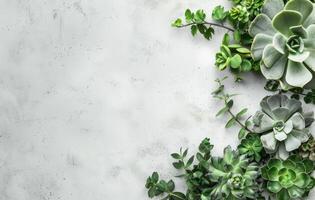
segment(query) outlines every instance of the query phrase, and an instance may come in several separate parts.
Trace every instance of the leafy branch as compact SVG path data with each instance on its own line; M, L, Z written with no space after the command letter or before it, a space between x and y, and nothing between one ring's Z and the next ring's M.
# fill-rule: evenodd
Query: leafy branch
M198 32L201 34L209 41L212 37L214 33L214 31L213 27L217 27L227 29L225 30L234 32L234 29L227 26L222 23L220 23L210 22L206 21L206 15L204 11L200 9L195 12L193 12L189 9L188 8L185 12L185 18L186 24L184 24L182 19L180 18L176 19L172 24L173 27L182 28L187 27L191 27L191 33L194 37Z
M256 133L248 127L252 124L249 120L250 118L249 116L243 123L242 121L242 117L247 113L248 109L246 108L241 109L240 111L235 114L232 110L232 108L234 104L232 97L236 96L238 94L229 94L225 92L223 82L227 77L222 78L224 79L215 79L218 84L218 88L212 93L213 97L223 101L224 105L224 107L220 109L216 115L217 117L227 113L230 117L230 118L224 127L229 128L233 126L233 125L238 124L241 128L239 132L239 139L241 139L245 137L248 133Z

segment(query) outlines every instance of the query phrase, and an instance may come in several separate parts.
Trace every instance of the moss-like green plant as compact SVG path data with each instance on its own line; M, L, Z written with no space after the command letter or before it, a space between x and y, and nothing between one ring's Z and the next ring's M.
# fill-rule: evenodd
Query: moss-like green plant
M261 60L261 69L262 73L267 79L276 80L280 80L284 89L288 89L292 87L306 87L315 88L315 79L313 78L315 69L315 6L310 0L289 0L285 6L283 0L266 0L262 9L262 13L257 16L250 25L249 32L254 38L251 50L254 60Z
M299 148L303 142L305 142L309 139L310 133L308 128L313 121L313 113L304 114L302 111L302 106L301 102L295 99L290 99L284 95L279 94L277 95L269 96L264 98L260 103L261 107L261 111L258 111L253 118L253 122L254 126L253 128L256 133L262 133L261 140L263 145L267 153L276 153L280 158L285 159L289 156L289 152L290 152Z
M259 176L258 167L256 163L250 163L248 158L244 155L239 155L238 152L232 150L230 146L224 149L224 154L223 158L213 157L209 168L210 176L210 180L215 184L211 190L211 196L215 199L248 199L246 198L254 199L257 194L258 186L255 179Z
M270 159L266 165L261 170L262 177L267 181L267 188L270 193L275 194L277 200L287 200L301 198L309 192L314 186L314 179L309 175L313 172L314 168L313 162L294 155L289 157L288 159L284 161L279 159Z

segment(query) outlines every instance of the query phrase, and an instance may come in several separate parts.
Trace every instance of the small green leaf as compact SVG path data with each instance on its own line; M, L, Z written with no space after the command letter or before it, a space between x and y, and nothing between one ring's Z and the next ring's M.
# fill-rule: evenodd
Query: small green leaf
M231 101L228 101L226 105L228 108L232 108L234 102L232 101L234 100L229 100Z
M173 27L181 27L182 25L182 20L179 18L175 20L172 24Z
M207 29L207 27L203 24L198 24L197 27L199 31L201 34L205 34L205 33Z
M225 126L225 128L228 128L232 127L235 123L236 122L235 118L231 118L227 123Z
M178 192L175 192L171 194L171 196L170 200L186 200L186 196L182 193Z
M191 33L194 37L197 33L197 31L198 29L196 25L192 25L191 28Z
M174 153L170 155L175 159L180 159L181 157L178 153Z
M245 108L243 109L238 113L236 114L236 118L239 118L247 112L248 110L249 109Z
M230 38L229 34L226 33L226 35L225 33L223 39L222 44L228 46L230 42Z
M216 117L217 117L227 112L229 109L228 107L225 107L221 109L216 115Z
M170 192L174 191L175 187L175 185L173 181L174 180L170 180L167 184L167 190Z
M231 67L235 69L240 67L241 63L242 63L242 59L240 55L239 54L235 54L231 59Z
M152 181L153 183L157 183L159 179L159 176L157 172L153 172L152 177Z
M183 153L183 157L184 159L187 155L188 151L188 149L185 149L185 151Z
M187 23L190 23L193 19L193 14L190 9L187 9L185 12L185 18Z
M252 67L252 65L250 61L246 59L244 59L241 64L241 70L245 72L251 71Z
M194 156L191 156L193 157L189 157L191 158L187 161L186 166L187 168L192 164L194 160Z
M245 54L249 54L252 52L248 49L243 47L238 48L236 50L240 53Z
M203 35L204 35L204 36L207 40L211 39L213 34L214 34L214 30L211 26L209 27L208 27Z
M203 10L199 9L201 10L197 10L194 16L194 19L196 23L201 23L205 20L206 16L206 15Z
M247 133L247 131L243 128L241 128L238 134L238 139L240 140L244 138L245 138L245 137Z
M241 39L241 34L239 30L235 30L233 34L234 40L236 43L240 43Z
M172 163L175 168L178 169L182 169L184 167L184 163L181 161L176 162Z

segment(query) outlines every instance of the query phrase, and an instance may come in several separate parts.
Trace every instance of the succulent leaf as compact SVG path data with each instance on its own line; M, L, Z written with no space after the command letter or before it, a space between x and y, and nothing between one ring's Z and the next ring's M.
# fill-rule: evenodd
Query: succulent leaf
M271 19L284 8L284 4L283 0L266 0L262 8L262 13L266 14L270 19Z

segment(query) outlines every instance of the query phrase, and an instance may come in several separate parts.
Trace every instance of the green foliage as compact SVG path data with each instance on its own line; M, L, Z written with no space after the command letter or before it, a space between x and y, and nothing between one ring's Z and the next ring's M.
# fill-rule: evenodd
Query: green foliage
M234 7L229 11L230 18L235 22L233 23L243 23L243 24L248 22L249 20L249 15L250 15L246 7L244 6L238 5Z
M261 159L264 152L263 150L263 146L260 140L260 137L256 134L249 134L246 136L247 137L243 139L238 147L239 153L245 155L252 160L254 160L258 163Z
M214 33L213 25L210 23L205 21L207 16L204 10L200 9L195 12L193 12L189 9L188 8L185 12L185 18L186 24L183 24L183 20L180 18L176 19L172 24L173 27L181 28L184 27L190 27L191 31L191 33L194 37L197 33L199 33L204 36L205 39L210 40L212 37ZM219 14L221 13L217 12L217 16L221 15Z
M222 199L257 199L261 195L257 192L259 188L255 180L259 177L259 172L257 164L251 161L244 155L240 155L238 151L234 151L228 146L224 151L224 157L211 157L211 151L213 146L208 138L206 138L200 143L197 154L190 157L187 162L184 161L188 154L188 150L186 150L171 154L171 156L177 161L174 163L182 162L181 167L175 167L179 170L184 173L175 177L184 178L187 188L186 193L179 192L175 192L175 185L173 181L160 180L157 172L154 172L147 180L146 187L148 190L148 196L151 198L156 197L160 197L164 200L194 200L199 199L203 200ZM194 165L193 157L197 158Z
M239 111L235 114L232 112L232 108L234 104L232 97L236 96L236 94L230 94L225 92L225 88L223 84L223 81L228 77L224 77L224 78L215 80L217 81L218 87L215 91L212 92L213 97L220 100L224 103L224 106L218 111L216 115L217 117L226 114L229 116L229 119L225 126L227 128L229 128L236 124L240 125L241 129L239 135L245 135L249 132L253 132L249 129L250 124L249 119L248 117L243 123L242 120L249 109L245 108L244 108Z
M164 196L163 200L185 200L186 198L186 196L182 193L173 191L175 190L175 185L173 181L171 180L168 181L162 180L159 179L159 174L156 172L155 172L147 179L145 187L148 189L148 196L151 198L165 194L165 198Z
M229 12L225 11L224 7L219 5L220 6L217 6L213 9L212 14L212 19L217 20L215 21L219 21L221 22L225 20L228 15L228 13Z
M212 157L210 167L209 169L210 173L210 180L215 183L209 195L215 198L213 199L255 199L257 196L258 186L255 179L259 176L259 172L257 164L248 160L245 155L241 155L236 151L232 151L231 147L229 146L224 149L224 154L222 158L218 157Z
M275 194L277 200L283 200L296 199L304 197L314 186L314 179L310 175L314 169L314 165L312 161L304 159L298 156L294 155L284 161L279 159L270 159L266 165L261 169L262 176L267 182L267 189L270 193Z

